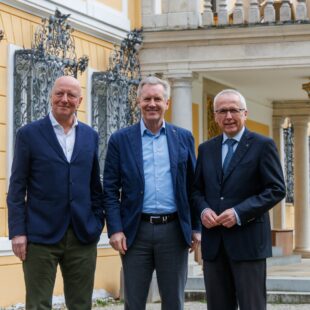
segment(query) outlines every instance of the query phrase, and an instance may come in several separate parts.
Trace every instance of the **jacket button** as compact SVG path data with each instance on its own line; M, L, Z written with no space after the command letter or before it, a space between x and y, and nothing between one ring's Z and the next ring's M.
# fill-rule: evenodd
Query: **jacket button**
M220 197L220 200L224 200L224 197Z
M140 194L143 195L143 191L140 191Z

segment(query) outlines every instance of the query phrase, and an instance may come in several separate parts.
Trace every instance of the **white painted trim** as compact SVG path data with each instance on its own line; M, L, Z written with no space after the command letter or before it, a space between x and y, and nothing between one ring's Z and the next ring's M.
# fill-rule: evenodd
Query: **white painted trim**
M12 250L11 242L12 241L7 238L9 237L0 237L0 257L7 256L14 256L14 254ZM100 239L97 246L99 248L111 248L111 246L109 244L109 240L107 234L108 233L102 233L100 237Z
M121 12L101 3L91 0L84 1L80 0L74 0L74 6L73 4L73 0L2 0L0 1L8 5L32 14L42 17L47 17L55 12L56 7L64 14L71 14L69 21L73 28L80 31L96 37L110 42L119 43L127 34L130 30L130 21L128 18L128 10Z
M89 126L92 126L92 98L91 94L92 88L92 76L94 72L99 71L92 68L88 67L87 74L87 95L86 93L87 99L87 108L86 110L87 122Z
M13 151L14 147L13 143L14 137L13 139L14 117L14 61L14 56L16 51L22 49L20 46L12 45L14 44L8 44L8 56L7 79L7 108L8 106L7 113L7 169L7 190L9 186L9 181L11 173L11 167L13 159Z
M14 256L11 245L11 241L6 237L0 237L0 257L3 256Z

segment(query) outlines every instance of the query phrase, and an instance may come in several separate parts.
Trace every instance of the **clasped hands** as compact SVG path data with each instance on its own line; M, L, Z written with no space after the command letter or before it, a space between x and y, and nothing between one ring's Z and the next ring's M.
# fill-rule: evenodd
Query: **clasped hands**
M218 226L223 226L227 228L230 228L234 226L237 222L236 216L234 211L233 208L228 209L223 212L219 215L216 214L212 209L208 208L203 211L203 212L201 216L201 220L203 225L207 228L209 229Z

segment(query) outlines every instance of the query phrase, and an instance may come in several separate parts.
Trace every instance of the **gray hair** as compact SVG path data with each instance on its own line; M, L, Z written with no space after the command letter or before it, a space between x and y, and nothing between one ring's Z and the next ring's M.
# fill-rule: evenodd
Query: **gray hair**
M139 98L141 95L143 86L146 85L162 85L164 90L164 91L163 95L165 100L168 100L170 96L170 84L166 81L154 76L148 76L144 78L143 78L139 84L137 91L137 97Z
M213 106L214 112L216 108L216 104L219 98L220 97L225 94L234 94L238 96L239 97L240 107L241 108L247 110L247 108L246 101L243 95L239 92L233 89L224 89L216 95L213 101Z

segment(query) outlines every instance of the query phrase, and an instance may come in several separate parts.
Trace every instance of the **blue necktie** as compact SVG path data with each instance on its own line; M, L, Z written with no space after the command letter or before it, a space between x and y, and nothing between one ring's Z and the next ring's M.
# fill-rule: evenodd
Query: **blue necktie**
M225 141L225 145L226 143L228 147L228 151L226 155L224 160L222 169L224 174L227 172L227 169L232 158L234 152L233 147L237 142L235 139L228 139Z

